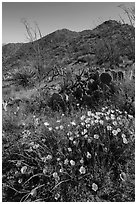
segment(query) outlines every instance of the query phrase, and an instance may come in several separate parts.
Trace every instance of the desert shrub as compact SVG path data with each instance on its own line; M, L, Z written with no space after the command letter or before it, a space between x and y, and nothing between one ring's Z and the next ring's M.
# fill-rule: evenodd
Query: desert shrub
M135 107L134 103L135 99L135 84L133 80L124 79L126 80L122 82L121 83L117 82L116 87L118 87L117 91L115 95L112 99L112 103L121 110L123 111L127 111L130 114L135 115Z
M101 37L103 38L99 39L96 45L96 54L97 62L100 66L103 62L107 61L112 62L110 63L115 64L118 59L118 58L120 54L120 53L119 49L117 45L113 39L112 37L108 38L105 38Z
M3 118L2 116L2 120L3 130L7 132L12 133L16 131L17 129L18 131L18 119L14 113L15 112L7 112L3 111L2 114Z
M23 69L18 71L14 73L13 73L12 77L12 81L13 81L15 85L20 86L22 86L24 88L29 88L33 87L35 83L36 75L35 70L29 69L31 68L26 68L24 67Z
M120 88L122 89L125 94L128 94L126 95L130 97L133 98L131 97L135 98L135 81L133 80L126 79L125 81L120 84Z
M18 142L19 152L14 151L13 154L7 155L7 160L3 159L11 166L6 170L4 172L3 181L4 201L27 201L25 202L34 201L88 201L134 201L134 186L132 180L134 172L134 165L132 165L132 169L127 168L130 162L134 160L133 151L134 153L134 118L126 113L125 115L117 109L113 109L109 107L104 107L97 112L85 111L67 117L64 115L55 115L54 117L44 116L40 118L35 117L28 119L33 127L31 129L26 120L26 125L21 133L22 135Z
M30 114L35 113L33 114L37 113L41 114L43 112L47 112L48 110L47 103L49 96L50 95L48 95L46 90L36 90L36 92L32 95L31 96L29 99L25 99L25 97L23 101L24 103L26 115L28 113L32 113Z

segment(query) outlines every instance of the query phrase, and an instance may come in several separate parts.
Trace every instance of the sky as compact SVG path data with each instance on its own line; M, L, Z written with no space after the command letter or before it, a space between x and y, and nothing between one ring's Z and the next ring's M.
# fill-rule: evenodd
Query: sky
M43 36L44 36L57 30L65 28L74 31L80 31L88 29L92 29L106 20L112 19L113 20L120 20L119 15L121 15L127 22L127 18L122 9L118 7L121 3L128 7L135 4L131 2L3 2L2 5L2 43L7 43L28 42L27 35L24 24L22 23L22 19L26 19L30 25L34 28L34 22L37 22L38 25Z

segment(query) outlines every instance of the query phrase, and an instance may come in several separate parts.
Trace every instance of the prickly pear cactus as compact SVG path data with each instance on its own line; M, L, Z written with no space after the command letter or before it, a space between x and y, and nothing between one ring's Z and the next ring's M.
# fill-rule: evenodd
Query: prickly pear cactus
M108 73L102 73L100 76L100 81L104 84L109 85L112 79L111 75Z

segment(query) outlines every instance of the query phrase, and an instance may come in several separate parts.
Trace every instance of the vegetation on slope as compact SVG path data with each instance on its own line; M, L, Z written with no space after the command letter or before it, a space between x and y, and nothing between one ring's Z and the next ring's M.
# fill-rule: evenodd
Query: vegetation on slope
M11 77L3 81L3 98L15 97L15 101L11 101L8 106L3 108L3 143L2 148L3 164L2 168L3 172L3 202L30 202L34 201L53 202L57 201L62 202L66 201L73 202L79 201L86 202L122 202L135 201L135 163L134 159L135 147L135 127L134 108L132 97L134 100L134 79L125 78L123 81L113 81L116 92L109 100L101 97L100 103L93 108L85 108L82 106L76 109L72 107L71 112L54 111L48 105L48 100L53 93L58 91L56 88L58 84L62 83L66 91L65 83L76 83L78 77L83 70L98 68L100 72L105 64L116 67L119 66L121 57L126 55L129 61L134 62L134 28L128 25L123 25L115 21L107 21L102 24L93 30L84 31L77 33L64 29L48 35L35 42L28 43L21 45L7 45L3 46L3 76L7 71L11 72ZM37 54L34 49L34 45L39 45L44 62L45 77L38 85ZM124 70L130 70L131 66L128 65ZM46 74L51 70L50 75Z

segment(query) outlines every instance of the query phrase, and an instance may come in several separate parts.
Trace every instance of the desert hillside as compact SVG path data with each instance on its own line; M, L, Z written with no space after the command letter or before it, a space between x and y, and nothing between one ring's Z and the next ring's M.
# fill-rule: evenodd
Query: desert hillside
M107 20L92 30L85 30L81 32L76 32L65 29L58 30L37 40L33 40L27 43L10 43L2 46L2 185L2 194L3 202L135 202L135 28L130 25L120 23L114 20Z

